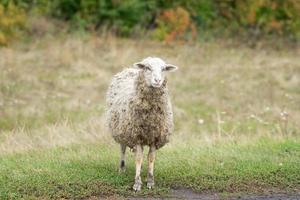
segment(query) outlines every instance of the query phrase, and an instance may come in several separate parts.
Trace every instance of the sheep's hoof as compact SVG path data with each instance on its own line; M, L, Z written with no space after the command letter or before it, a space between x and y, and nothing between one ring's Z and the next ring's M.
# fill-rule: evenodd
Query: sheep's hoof
M147 187L148 189L152 189L154 186L154 181L148 181L147 183Z
M142 182L140 181L136 181L134 185L133 186L133 190L136 192L141 190Z
M147 182L147 187L148 189L152 189L154 186L154 177L152 173L148 173Z

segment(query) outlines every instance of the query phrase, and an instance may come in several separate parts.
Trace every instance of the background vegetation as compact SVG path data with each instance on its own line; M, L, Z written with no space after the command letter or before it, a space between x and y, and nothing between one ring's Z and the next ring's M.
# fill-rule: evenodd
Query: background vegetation
M193 40L196 38L202 38L206 35L214 36L245 36L256 39L260 37L271 36L281 36L286 37L292 40L299 39L300 35L300 2L297 0L231 0L224 1L214 0L192 0L188 1L180 0L151 0L147 1L141 0L90 0L86 1L82 0L0 0L0 44L7 44L13 38L14 38L20 29L30 32L32 24L31 21L42 16L48 18L57 19L66 22L71 30L87 30L92 31L103 30L108 30L119 36L131 37L144 36L147 32L149 37L170 42L174 40ZM43 27L42 21L38 24Z

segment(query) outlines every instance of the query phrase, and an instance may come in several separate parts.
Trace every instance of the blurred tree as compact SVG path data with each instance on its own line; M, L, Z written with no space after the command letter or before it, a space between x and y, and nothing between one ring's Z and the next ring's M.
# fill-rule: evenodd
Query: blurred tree
M167 38L172 39L188 37L198 32L213 32L220 31L223 35L225 31L232 35L242 34L243 35L274 35L287 36L293 38L300 38L300 0L190 0L150 0L146 1L142 0L54 0L50 1L46 0L0 0L2 12L7 16L9 5L14 5L14 11L16 16L40 15L59 19L71 24L72 29L95 30L101 27L105 27L121 36L143 35L144 31L151 31L155 28L155 38L163 39ZM8 28L13 29L20 30L20 22L15 22L10 24L16 28ZM7 25L4 32L4 24L1 28L2 39L4 34L8 30ZM184 24L183 22L187 23L186 30L182 31ZM175 16L176 20L172 20L171 14ZM8 20L2 16L2 21ZM15 16L10 16L12 20Z

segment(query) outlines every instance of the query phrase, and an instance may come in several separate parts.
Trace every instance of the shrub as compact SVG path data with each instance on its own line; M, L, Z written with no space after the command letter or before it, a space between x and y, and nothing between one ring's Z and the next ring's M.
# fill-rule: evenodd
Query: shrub
M297 36L300 30L300 1L296 0L254 0L250 1L238 0L232 0L230 1L224 1L218 5L218 15L223 18L223 26L229 27L233 31L246 32L252 29L255 29L256 34L263 35L273 34L280 35L286 35Z
M55 1L52 14L56 17L66 20L70 20L75 27L81 26L88 27L92 27L96 29L101 26L106 26L112 29L119 35L128 36L133 33L136 27L142 28L147 26L147 25L151 19L151 10L153 9L154 3L145 1L137 0L126 0L120 1L116 0L114 1L110 0L92 1L68 0L62 0L58 1Z
M0 45L7 45L10 41L19 36L20 29L21 30L25 28L26 18L26 16L24 10L18 7L14 4L15 3L10 2L5 6L1 4L0 5Z
M169 43L175 40L185 41L189 39L195 39L196 35L196 29L195 25L191 20L190 15L188 11L181 7L176 7L176 8L163 11L159 16L157 19L157 26L158 26L154 32L154 37Z

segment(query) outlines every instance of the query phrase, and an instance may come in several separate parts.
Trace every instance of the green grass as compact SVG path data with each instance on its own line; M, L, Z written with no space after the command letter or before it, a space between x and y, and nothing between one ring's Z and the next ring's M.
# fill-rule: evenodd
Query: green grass
M158 153L155 171L156 179L156 186L154 190L150 191L144 188L142 192L136 194L131 190L134 174L134 168L133 155L129 155L126 174L119 174L117 169L119 152L116 146L95 144L73 145L67 148L54 148L49 150L35 151L19 154L2 156L0 160L0 199L21 198L55 198L81 198L96 195L111 195L116 194L124 196L145 195L166 195L169 188L184 187L192 188L197 191L222 192L256 192L283 190L293 192L300 186L300 140L288 139L279 142L268 138L261 139L252 144L225 143L212 145L188 144L175 147L168 146ZM145 170L142 177L146 177Z

